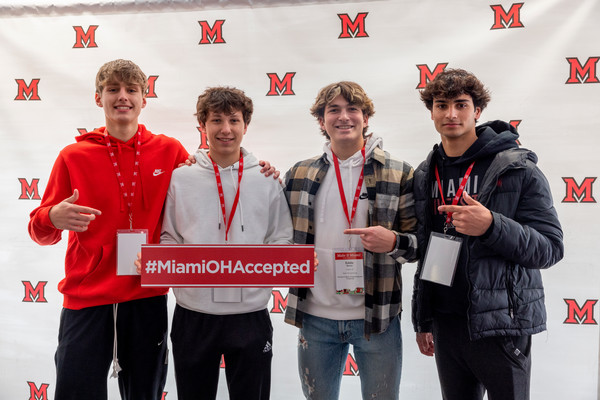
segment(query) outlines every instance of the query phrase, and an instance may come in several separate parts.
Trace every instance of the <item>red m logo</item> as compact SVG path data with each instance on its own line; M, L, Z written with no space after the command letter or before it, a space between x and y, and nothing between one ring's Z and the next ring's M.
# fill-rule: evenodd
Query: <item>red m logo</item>
M32 80L28 86L23 79L15 79L18 85L18 93L14 100L41 100L38 94L38 85L40 80L41 79L37 78Z
M523 120L510 120L509 123L516 129L518 129L518 127L522 121ZM520 145L521 145L521 143L519 139L516 139L516 143Z
M589 324L596 325L597 323L593 317L594 307L598 300L587 300L581 308L574 299L564 299L568 307L568 315L564 323L567 324Z
M201 131L200 127L197 127L198 130L200 134L201 142L199 148L200 149L205 149L205 150L209 149L208 141L206 133Z
M283 296L279 290L273 290L272 292L273 306L269 313L273 313L280 314L285 311L287 304L287 294L284 298Z
M270 80L270 91L265 95L269 96L286 95L295 95L292 89L292 80L296 73L294 72L289 72L285 74L284 78L280 80L276 73L266 73Z
M34 382L29 382L30 381L27 382L30 388L30 396L28 400L46 400L48 399L47 394L47 390L49 386L50 385L45 383L41 385L39 389L37 387Z
M368 13L364 12L362 13L358 13L354 21L351 20L348 14L337 14L341 21L341 33L338 38L346 38L369 37L365 30L365 20Z
M569 78L566 82L567 84L580 83L596 83L600 82L596 74L596 66L600 58L600 57L589 57L584 66L582 66L577 58L566 58L570 65L570 71Z
M578 202L581 203L597 203L592 194L592 185L597 178L595 177L585 177L581 185L577 185L575 179L571 177L564 177L562 178L566 185L566 193L565 198L561 201L564 203Z
M357 364L353 356L349 353L346 360L345 367L343 373L344 376L358 376L359 372Z
M201 27L202 31L202 38L198 44L205 44L226 43L222 36L222 27L225 21L226 20L216 20L212 28L207 21L198 21Z
M45 288L47 281L42 281L38 282L36 286L34 287L31 282L27 281L22 281L25 288L25 296L21 302L41 302L46 303L47 301L44 294Z
M18 199L29 200L41 200L38 188L39 178L33 178L30 185L25 178L18 178L21 185L21 194Z
M148 76L148 89L147 93L146 98L156 98L159 96L157 96L155 91L156 81L158 78L158 76Z
M93 48L98 47L95 41L95 32L99 25L90 25L87 31L83 31L83 27L79 26L73 26L76 33L76 41L72 48Z
M524 27L520 20L520 10L524 3L514 3L510 8L507 13L501 5L492 5L490 6L494 12L494 24L491 28L491 30L499 29L512 28L520 28Z
M439 73L443 72L446 67L449 63L438 63L435 68L433 72L431 72L426 64L416 65L420 72L420 76L419 83L416 89L424 89L429 81L433 80Z

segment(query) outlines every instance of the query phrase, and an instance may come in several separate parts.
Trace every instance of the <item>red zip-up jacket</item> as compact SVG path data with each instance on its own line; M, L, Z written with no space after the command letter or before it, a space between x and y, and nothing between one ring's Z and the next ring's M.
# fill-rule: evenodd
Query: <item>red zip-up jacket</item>
M92 221L85 232L69 232L65 263L65 276L58 285L58 289L64 296L64 308L75 309L122 302L166 294L169 288L141 288L139 276L116 276L116 230L129 228L128 208L119 188L119 183L105 141L105 127L76 137L77 142L66 147L59 153L52 170L40 206L31 211L28 229L32 239L40 245L50 245L61 241L62 230L56 229L49 218L49 209L73 194L74 188L79 190L79 198L76 204L101 210L102 214ZM178 140L162 135L154 135L142 125L138 125L141 133L140 175L138 179L132 209L133 229L148 229L148 243L159 243L164 202L173 170L188 157L188 153ZM135 150L134 144L136 136L125 142L109 136L127 191L131 188Z

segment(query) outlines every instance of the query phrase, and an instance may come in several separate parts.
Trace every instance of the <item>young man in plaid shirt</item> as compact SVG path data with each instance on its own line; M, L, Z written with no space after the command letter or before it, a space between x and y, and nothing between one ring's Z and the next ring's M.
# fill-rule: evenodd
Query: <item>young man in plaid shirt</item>
M286 191L293 218L295 244L315 244L319 267L315 274L315 287L310 289L289 289L285 321L300 328L298 354L299 372L304 394L307 399L337 399L350 343L360 372L363 399L397 399L402 365L402 344L400 320L402 290L401 263L415 261L417 251L414 233L416 226L412 189L413 168L405 162L393 159L382 148L382 139L374 134L366 135L369 119L374 113L373 103L359 85L353 82L332 83L321 90L311 110L327 140L323 154L296 164L286 175Z

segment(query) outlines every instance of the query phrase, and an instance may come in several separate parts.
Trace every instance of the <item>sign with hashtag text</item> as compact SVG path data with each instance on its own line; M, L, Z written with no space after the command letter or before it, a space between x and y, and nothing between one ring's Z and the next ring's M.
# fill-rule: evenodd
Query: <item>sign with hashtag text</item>
M209 245L143 244L141 254L141 286L197 287L314 287L314 246L310 245Z

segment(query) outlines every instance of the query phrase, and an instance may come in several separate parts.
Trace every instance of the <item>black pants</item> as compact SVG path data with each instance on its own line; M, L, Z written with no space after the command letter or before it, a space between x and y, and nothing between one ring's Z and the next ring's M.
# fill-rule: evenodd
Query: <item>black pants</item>
M55 400L107 400L107 379L113 356L114 334L114 323L113 304L76 310L63 308L61 315L57 350L55 356L57 375L55 394ZM167 372L167 296L159 296L118 304L117 315L117 343L119 363L122 369L119 373L118 379L121 396L123 400L158 400L162 398Z
M433 332L436 362L444 400L481 400L487 389L488 400L529 400L531 363L530 351L531 345L531 336L502 336L486 338L474 341L469 340L466 319L453 316L435 315Z
M267 309L245 314L221 315L206 314L189 310L177 305L174 312L171 335L178 400L212 400L216 399L220 369L221 355L223 355L225 363L225 370L230 400L269 400L270 392L273 329Z

